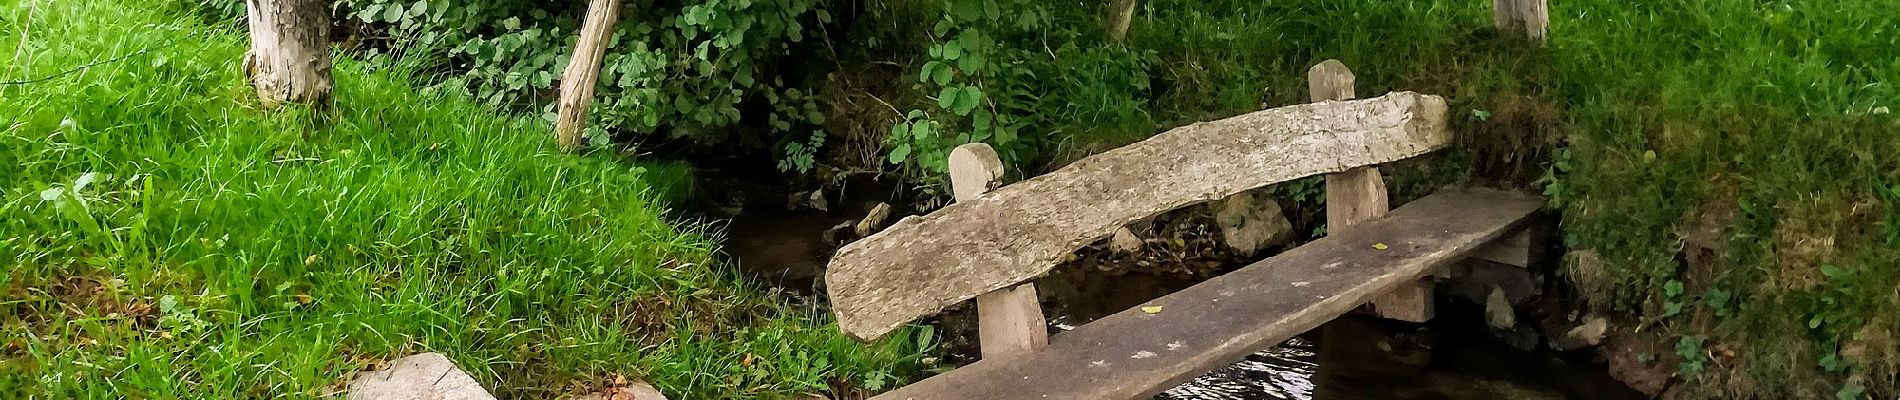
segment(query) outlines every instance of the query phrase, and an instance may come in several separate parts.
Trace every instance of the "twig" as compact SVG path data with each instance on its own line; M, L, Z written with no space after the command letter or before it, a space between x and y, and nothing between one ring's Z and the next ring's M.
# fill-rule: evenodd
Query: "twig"
M170 45L143 49L133 53L101 61L96 61L70 69L51 75L35 79L15 81L0 81L0 85L21 85L37 83L59 78L68 75L96 66L120 61L144 54L156 49L169 46Z

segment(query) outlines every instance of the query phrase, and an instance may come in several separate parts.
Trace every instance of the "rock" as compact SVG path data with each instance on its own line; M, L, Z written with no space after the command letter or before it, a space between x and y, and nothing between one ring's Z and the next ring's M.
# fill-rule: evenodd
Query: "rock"
M1543 282L1528 269L1505 264L1473 259L1455 264L1451 271L1452 278L1440 283L1437 288L1441 292L1474 304L1485 304L1493 288L1501 288L1510 304L1517 305L1530 304L1532 299L1542 294Z
M1145 243L1133 231L1126 227L1121 227L1113 235L1109 243L1112 250L1118 253L1139 253L1143 248Z
M1216 221L1222 233L1223 240L1227 246L1242 255L1252 255L1268 247L1286 243L1292 237L1292 224L1285 216L1279 204L1274 200L1265 195L1263 190L1252 190L1217 202L1213 205Z
M612 388L600 393L592 393L578 397L577 400L668 400L665 396L652 386L644 382L634 381L620 387Z
M839 224L825 230L821 236L822 240L829 245L836 246L842 245L855 238L855 227L858 221L844 221Z
M1515 310L1502 289L1494 286L1485 303L1485 313L1487 325L1496 330L1507 331L1516 326Z
M1606 318L1598 316L1593 316L1585 319L1584 323L1570 329L1566 333L1551 338L1551 347L1559 351L1570 351L1599 345L1605 337L1610 324Z
M808 196L806 205L815 210L828 212L828 202L823 190L813 190Z
M794 192L788 195L786 208L789 210L810 209L820 211L828 212L828 202L824 192L821 188L821 190L803 191Z
M1651 398L1657 398L1670 388L1677 363L1674 354L1665 349L1653 347L1645 344L1637 337L1637 333L1622 328L1612 339L1606 341L1601 349L1608 366L1607 371L1611 377Z
M887 203L878 203L868 214L868 215L857 223L855 233L860 237L865 237L869 236L884 225L884 222L891 216L891 206Z
M440 353L424 353L405 357L392 361L388 370L362 372L350 383L347 399L352 400L495 400L493 396L468 374L455 366L450 360Z

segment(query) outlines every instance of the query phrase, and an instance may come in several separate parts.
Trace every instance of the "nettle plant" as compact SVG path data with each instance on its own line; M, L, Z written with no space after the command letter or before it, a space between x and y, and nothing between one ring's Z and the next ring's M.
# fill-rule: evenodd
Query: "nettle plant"
M1029 89L1030 76L1027 69L1010 67L1022 56L1020 51L999 46L998 37L1033 31L1048 19L1048 13L1039 3L984 0L942 0L942 15L928 33L933 42L927 50L929 58L918 73L918 79L928 92L935 93L935 108L911 109L890 131L888 161L904 168L920 168L925 176L944 176L949 152L957 146L968 143L989 143L1008 162L1027 152L1029 143L1019 134L1033 116L1034 98ZM933 193L942 191L932 184L924 189Z
M622 13L603 64L589 125L596 143L606 140L598 126L649 134L663 131L673 137L716 143L731 140L729 128L741 122L741 103L762 98L773 105L767 124L778 139L803 146L823 142L818 127L824 120L812 97L799 92L765 69L832 19L819 0L690 0L675 4L627 7ZM449 77L451 87L465 88L471 96L495 106L534 106L551 121L554 107L550 102L572 50L585 2L500 1L451 3L441 0L341 0L336 4L340 14L383 31L383 48L432 55ZM800 148L788 148L789 157L802 155ZM800 169L809 168L810 161L792 163ZM365 50L375 57L378 45Z

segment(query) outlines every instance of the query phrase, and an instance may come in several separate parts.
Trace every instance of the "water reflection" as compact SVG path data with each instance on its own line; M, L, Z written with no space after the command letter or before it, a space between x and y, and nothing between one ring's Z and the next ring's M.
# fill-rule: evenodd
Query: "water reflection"
M1318 372L1318 348L1314 343L1300 338L1294 338L1278 346L1250 355L1241 362L1196 378L1189 382L1158 395L1155 399L1174 400L1244 400L1267 399L1302 400L1312 399L1315 388L1314 379Z
M1564 361L1552 353L1522 351L1488 338L1484 332L1474 328L1482 324L1452 313L1428 327L1346 315L1298 338L1249 356L1243 361L1199 377L1154 397L1165 400L1312 400L1508 399L1513 400L1575 399L1612 400L1645 398L1606 376L1598 366L1582 365Z

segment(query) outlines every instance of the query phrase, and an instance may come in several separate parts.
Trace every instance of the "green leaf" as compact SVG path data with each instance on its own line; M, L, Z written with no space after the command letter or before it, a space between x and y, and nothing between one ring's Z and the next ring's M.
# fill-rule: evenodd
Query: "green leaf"
M389 7L384 10L383 19L386 22L394 23L402 20L405 10L399 5L393 7Z
M939 61L930 61L925 64L924 69L924 75L920 77L920 81L930 82L934 82L939 85L948 85L954 76L951 67Z
M957 99L961 92L960 88L956 87L945 87L938 93L938 105L942 108L954 110L953 106L957 103Z
M934 121L920 121L912 128L912 133L917 140L929 140L933 138L936 125Z
M970 21L978 19L982 17L982 11L983 3L987 0L953 0L953 7L957 17L963 20Z
M1666 296L1671 298L1679 296L1684 291L1684 286L1681 281L1672 279L1665 283L1664 288Z
M966 54L958 59L958 67L966 72L966 74L972 74L981 68L984 61L983 57L974 53Z
M1835 396L1837 400L1854 400L1861 399L1866 389L1864 386L1858 383L1849 383L1838 390Z
M1838 279L1848 275L1848 272L1844 269L1838 266L1830 264L1825 264L1821 266L1821 271L1823 275L1831 279Z
M905 123L897 123L892 129L890 137L901 139L905 138L910 134L911 124Z
M904 144L900 144L893 149L889 154L888 161L893 164L900 164L908 158L911 152L911 148L910 144L906 143Z
M980 105L983 95L980 89L974 86L963 86L956 96L956 99L952 105L952 110L961 116L966 116Z
M949 60L953 60L959 58L963 53L963 44L959 41L951 41L943 44L942 58Z

